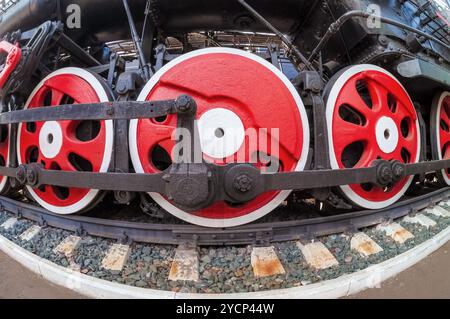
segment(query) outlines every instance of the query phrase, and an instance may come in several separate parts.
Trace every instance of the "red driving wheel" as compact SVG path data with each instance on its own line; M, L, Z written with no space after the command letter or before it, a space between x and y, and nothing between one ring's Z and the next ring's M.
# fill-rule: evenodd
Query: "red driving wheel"
M397 79L385 70L374 65L356 65L341 72L332 79L326 91L328 133L330 148L330 162L333 169L369 167L376 159L389 160L397 160L403 163L415 163L419 161L420 153L420 132L417 115L413 104L407 92ZM413 177L408 177L398 183L384 188L369 184L342 186L340 189L345 197L357 206L369 209L380 209L393 204L402 197L412 182Z
M309 128L305 109L300 97L293 86L283 74L271 64L255 55L241 50L220 48L210 48L191 52L171 62L157 73L144 88L138 100L161 100L175 98L182 94L187 94L193 97L198 105L198 123L204 159L219 165L235 162L251 162L265 170L290 171L299 171L304 169L309 149ZM172 136L177 124L177 116L169 116L152 120L133 120L130 124L130 153L136 172L154 173L166 169L173 161L172 153L175 143ZM254 200L237 206L227 202L219 202L208 208L189 213L182 210L159 194L150 194L157 203L170 213L188 222L207 227L230 227L245 224L258 219L275 209L287 198L289 192L283 191L263 194Z
M20 124L18 130L17 151L19 164L40 163L45 169L72 171L107 172L111 160L113 143L113 126L112 121L49 121ZM91 73L85 70L77 68L66 68L57 71L46 77L35 89L26 103L25 109L68 104L74 104L104 102L110 101L110 97L101 80ZM68 188L52 186L43 186L37 189L26 187L34 199L43 207L57 214L71 214L83 211L89 208L97 202L101 194L99 190Z
M0 166L7 166L9 165L10 155L10 126L8 125L0 125ZM8 185L8 177L6 176L0 176L0 194L4 194L9 189Z
M433 159L436 160L450 159L450 92L441 92L434 98L430 116L431 120L431 145L432 147ZM445 185L450 185L450 170L442 170L437 173L438 179Z

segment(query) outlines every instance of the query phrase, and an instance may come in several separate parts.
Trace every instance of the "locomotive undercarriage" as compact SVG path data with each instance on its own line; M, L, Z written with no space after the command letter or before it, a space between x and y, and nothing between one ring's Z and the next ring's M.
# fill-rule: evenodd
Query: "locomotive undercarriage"
M324 210L341 211L384 208L394 204L407 193L431 185L446 187L450 184L450 92L450 50L448 28L437 19L415 28L414 23L405 23L412 7L407 3L377 15L363 10L349 10L337 16L348 3L340 4L318 1L309 8L309 24L292 26L286 33L283 25L272 24L259 15L258 5L243 7L238 20L241 31L181 29L156 14L158 3L148 1L146 8L149 21L141 25L145 31L138 35L131 10L128 15L133 40L88 41L83 37L74 35L58 20L48 21L27 32L8 30L2 43L6 52L3 73L1 126L0 169L2 194L22 194L56 214L82 213L95 206L107 192L114 192L115 204L126 205L141 199L143 207L149 207L147 193L163 209L185 221L207 227L232 227L255 221L296 197L312 202ZM257 128L269 133L266 137L256 136L256 146L247 145L248 131ZM364 18L383 20L381 28L369 29ZM405 21L391 17L396 10L404 15ZM173 153L179 143L185 146L182 152ZM324 24L330 11L335 20ZM187 134L176 135L177 129ZM353 14L353 18L339 20ZM314 28L309 36L304 34Z

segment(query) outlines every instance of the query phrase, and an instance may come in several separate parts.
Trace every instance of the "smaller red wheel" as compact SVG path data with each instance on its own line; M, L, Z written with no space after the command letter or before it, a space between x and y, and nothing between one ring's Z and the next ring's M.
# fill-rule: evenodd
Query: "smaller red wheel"
M346 69L336 75L331 81L326 91L328 136L330 148L330 164L333 169L356 168L369 167L376 160L397 160L403 163L418 163L420 156L420 129L417 114L409 95L399 81L391 74L382 68L372 65L357 65ZM402 197L412 183L413 175L397 183L384 188L369 184L348 185L339 187L343 195L352 203L357 206L369 209L379 209L392 205Z
M441 92L434 98L430 116L431 118L431 126L430 124L431 132L430 136L431 138L433 160L437 160L450 159L450 92ZM450 170L444 170L437 172L437 176L440 182L450 186Z
M49 121L20 124L18 128L17 149L19 164L32 163L41 163L45 169L54 170L104 172L108 170L112 156L113 142L113 121ZM24 109L72 104L106 102L110 101L110 96L102 80L95 75L85 70L78 68L65 68L52 73L39 83L28 99ZM100 190L69 188L45 185L37 189L27 186L27 189L33 198L42 206L48 210L57 214L72 214L84 211L92 207L101 198Z
M8 166L10 162L10 126L8 125L1 125L0 128L0 166ZM9 188L8 185L8 177L6 176L0 176L0 194L2 194L6 193Z

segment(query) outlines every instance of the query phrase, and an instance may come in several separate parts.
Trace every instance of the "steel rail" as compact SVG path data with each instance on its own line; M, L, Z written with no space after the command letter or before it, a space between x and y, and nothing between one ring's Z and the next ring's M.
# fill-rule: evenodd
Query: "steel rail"
M340 233L349 232L355 232L361 229L406 216L432 206L442 201L450 198L450 188L446 187L427 194L402 201L388 208L379 210L354 212L327 217L290 221L267 223L256 223L234 228L211 229L192 225L176 224L139 223L101 219L83 216L57 215L49 212L42 208L8 198L0 197L0 209L14 214L18 217L27 219L38 223L42 226L49 226L88 235L108 238L125 242L138 242L158 244L169 244L176 245L188 242L201 246L246 245L266 245L270 243L306 239Z

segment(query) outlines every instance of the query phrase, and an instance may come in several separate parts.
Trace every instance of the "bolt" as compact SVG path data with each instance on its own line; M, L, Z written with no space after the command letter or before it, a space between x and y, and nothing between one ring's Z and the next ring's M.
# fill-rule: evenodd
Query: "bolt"
M249 192L253 187L253 183L252 178L245 174L244 174L237 176L234 180L234 186L237 191L244 193Z
M179 112L183 113L187 113L193 110L195 106L195 102L194 104L192 98L186 95L181 95L183 96L178 97L176 101L176 104Z
M316 80L314 81L312 81L311 86L312 90L315 92L320 92L321 86L321 85L320 81Z
M380 173L380 177L384 180L389 180L391 175L391 173L389 169L390 168L384 167L383 167Z
M387 37L383 35L382 34L379 38L379 43L384 46L388 45L389 42Z
M393 176L392 175L392 170L390 165L385 162L382 162L379 166L377 170L377 181L379 185L384 186L388 185L392 180Z
M119 82L117 85L116 89L119 94L122 94L126 92L126 84L123 82Z
M27 180L30 185L33 186L37 184L37 175L35 171L31 169L28 169L27 172Z
M26 173L27 175L26 167L22 165L18 168L16 175L16 178L20 184L24 184L26 181L27 177Z
M404 177L405 173L405 166L398 162L394 162L392 165L392 169L393 177L394 181L397 182L401 180Z
M107 115L109 116L113 116L114 114L114 109L112 105L107 109Z

